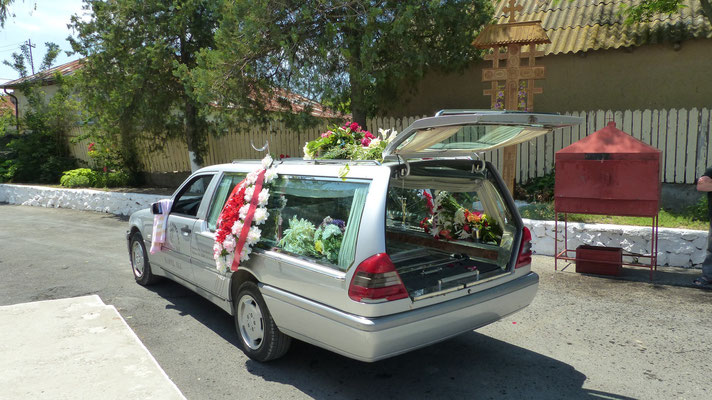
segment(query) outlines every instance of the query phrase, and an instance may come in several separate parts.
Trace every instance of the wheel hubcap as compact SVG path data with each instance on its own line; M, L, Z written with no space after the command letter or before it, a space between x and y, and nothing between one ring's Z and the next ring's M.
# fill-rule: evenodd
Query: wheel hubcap
M264 335L263 317L259 306L254 298L249 295L245 295L240 300L238 307L238 324L241 337L246 346L253 350L258 350L263 341Z
M143 250L140 244L135 241L132 246L132 265L135 275L139 278L143 276L144 270L144 259Z

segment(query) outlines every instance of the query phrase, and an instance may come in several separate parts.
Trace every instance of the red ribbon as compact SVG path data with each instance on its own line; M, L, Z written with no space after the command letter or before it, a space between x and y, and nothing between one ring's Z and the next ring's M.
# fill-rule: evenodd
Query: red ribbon
M245 218L238 242L235 249L235 255L231 267L231 271L237 271L240 264L241 253L246 241L254 215L254 213L259 201L259 195L262 189L266 170L262 169L257 178L255 184L254 189L247 214Z

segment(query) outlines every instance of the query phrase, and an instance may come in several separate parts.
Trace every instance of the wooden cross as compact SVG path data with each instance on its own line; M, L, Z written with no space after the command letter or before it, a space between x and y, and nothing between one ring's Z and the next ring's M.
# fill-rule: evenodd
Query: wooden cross
M516 0L509 0L509 4L508 6L503 8L502 11L504 13L509 12L509 18L508 23L516 22L515 17L515 11L520 12L524 9L521 5L514 5L516 4Z
M498 81L505 81L505 103L504 108L508 110L518 110L518 97L519 83L522 79L527 81L527 110L533 111L533 95L542 93L542 88L534 88L534 81L545 78L545 66L535 66L535 58L543 56L543 52L534 50L535 45L529 45L530 51L521 53L521 44L509 44L505 53L500 52L500 47L495 45L493 53L485 55L485 60L492 60L493 68L483 68L483 82L491 81L491 89L487 89L482 93L491 96L492 109L495 106L498 88ZM501 68L498 61L506 59L506 66ZM526 65L522 66L521 58L527 59Z

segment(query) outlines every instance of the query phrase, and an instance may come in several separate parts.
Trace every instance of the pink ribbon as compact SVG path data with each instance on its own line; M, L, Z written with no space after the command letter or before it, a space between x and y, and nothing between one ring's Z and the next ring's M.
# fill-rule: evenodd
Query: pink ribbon
M254 215L254 213L259 201L259 195L262 189L266 170L264 168L258 175L257 179L256 179L254 191L251 199L247 214L244 221L238 242L235 249L235 255L231 267L231 271L237 271L240 264L241 253L246 241Z

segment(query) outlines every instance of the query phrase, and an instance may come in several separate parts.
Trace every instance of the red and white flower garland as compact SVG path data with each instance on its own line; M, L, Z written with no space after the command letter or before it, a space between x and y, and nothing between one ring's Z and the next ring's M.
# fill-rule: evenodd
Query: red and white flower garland
M273 161L268 154L262 161L262 167L248 174L246 178L235 187L229 197L218 219L217 228L213 250L217 269L223 273L229 269L236 272L241 262L248 260L253 246L260 240L262 230L257 226L264 223L269 216L266 206L269 198L269 189L265 187L277 177L276 170L272 165Z

